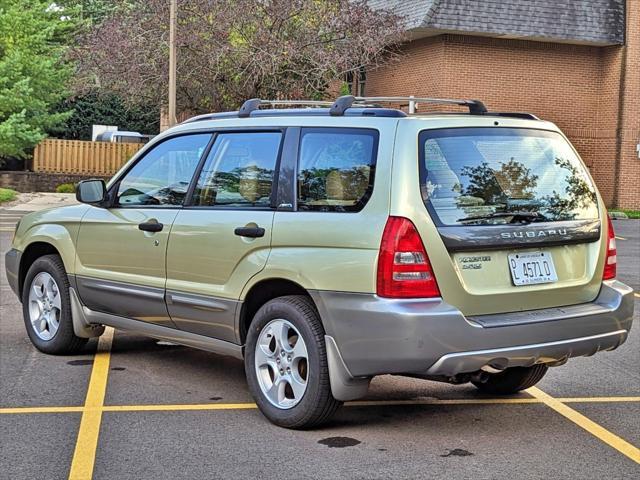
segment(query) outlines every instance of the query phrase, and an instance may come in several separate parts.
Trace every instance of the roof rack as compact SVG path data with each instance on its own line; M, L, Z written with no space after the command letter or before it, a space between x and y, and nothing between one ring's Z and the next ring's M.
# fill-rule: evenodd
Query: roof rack
M330 115L335 116L340 116L344 115L345 111L353 106L362 106L370 104L409 102L410 106L419 103L444 104L464 106L469 107L469 113L475 115L488 114L487 107L479 100L442 99L438 98L417 97L409 96L385 97L358 97L351 95L338 97L330 109Z
M251 117L253 112L260 116L303 115L321 115L342 116L346 115L392 117L407 116L404 111L394 108L385 108L380 104L389 103L403 105L408 102L410 113L415 113L416 106L421 103L452 105L464 106L468 108L471 115L484 115L539 120L535 115L523 112L489 112L483 102L479 100L449 99L407 96L373 97L361 97L350 95L345 95L337 98L334 102L314 100L266 100L255 98L245 101L237 112L222 112L199 115L182 122L187 123L199 121L229 118L246 118ZM282 106L320 107L322 108L303 108L259 111L261 106L269 106L273 107Z
M540 120L540 118L533 114L525 112L488 112L488 115L494 116L505 117L525 119L536 120Z
M333 102L328 101L306 100L264 100L257 98L253 98L244 102L238 112L238 118L247 118L254 111L265 105L274 106L280 105L287 106L302 106L325 107L329 107L333 105Z

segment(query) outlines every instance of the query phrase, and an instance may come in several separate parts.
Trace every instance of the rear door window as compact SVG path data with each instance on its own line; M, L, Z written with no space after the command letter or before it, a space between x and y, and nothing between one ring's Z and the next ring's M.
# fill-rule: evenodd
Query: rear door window
M364 207L372 193L375 173L376 156L378 145L378 131L369 129L327 128L303 128L301 134L297 180L298 210L306 211L357 212Z
M282 136L281 132L236 132L218 134L200 174L195 188L192 203L196 206L212 206L250 208L257 207L266 208L270 207L273 182Z
M442 225L478 225L514 223L520 221L561 221L595 219L598 215L595 189L582 164L569 143L559 133L540 130L513 128L459 128L422 131L420 135L420 175L422 195L426 205Z

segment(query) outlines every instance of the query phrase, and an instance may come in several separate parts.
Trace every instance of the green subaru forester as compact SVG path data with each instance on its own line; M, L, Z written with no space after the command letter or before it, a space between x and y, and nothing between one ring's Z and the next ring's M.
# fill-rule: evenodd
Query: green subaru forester
M52 354L73 353L108 326L244 359L248 385L261 411L275 424L291 428L311 427L327 420L343 402L364 396L374 375L400 374L453 383L470 383L491 394L512 394L538 383L550 366L563 365L569 358L615 349L626 340L633 319L632 289L616 280L616 241L604 204L577 153L557 127L530 114L488 112L481 101L344 96L332 103L247 101L239 111L195 117L159 135L135 155L108 183L93 179L79 183L76 197L83 204L28 214L19 224L5 263L10 284L22 301L25 325L31 341L41 351ZM406 115L401 109L381 107L408 103L412 111L429 103L461 105L469 112ZM280 103L297 104L297 108L273 108Z

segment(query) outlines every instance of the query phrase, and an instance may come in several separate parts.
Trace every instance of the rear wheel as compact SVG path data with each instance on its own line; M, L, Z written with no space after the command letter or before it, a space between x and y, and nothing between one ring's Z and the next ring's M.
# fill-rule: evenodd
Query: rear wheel
M513 394L531 387L539 382L544 376L549 368L543 364L538 364L531 367L516 367L508 368L502 372L495 374L491 374L485 382L472 382L480 391L493 394L504 395Z
M32 264L26 275L22 293L23 315L25 324L29 338L36 348L45 353L54 354L72 354L78 352L89 340L75 336L72 321L68 278L61 259L58 255L47 255L39 258Z
M273 423L286 428L299 429L314 427L328 420L341 404L331 394L323 328L315 308L306 296L286 296L271 300L261 307L254 317L248 332L245 353L245 370L250 391L263 414Z

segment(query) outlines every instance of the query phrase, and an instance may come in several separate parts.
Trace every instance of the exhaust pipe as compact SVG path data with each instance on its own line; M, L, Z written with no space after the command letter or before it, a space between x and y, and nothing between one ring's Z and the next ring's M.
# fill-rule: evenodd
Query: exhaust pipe
M481 371L491 374L495 374L500 373L506 369L504 368L497 368L491 365L486 365L482 367L481 366Z

